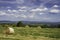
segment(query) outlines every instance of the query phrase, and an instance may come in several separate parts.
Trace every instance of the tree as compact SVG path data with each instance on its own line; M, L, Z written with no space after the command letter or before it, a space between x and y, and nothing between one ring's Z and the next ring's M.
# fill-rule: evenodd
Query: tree
M21 22L23 21L19 21L17 24L17 27L24 27L25 25Z
M48 28L48 25L46 24L41 24L41 26L40 24L41 28Z
M58 24L57 27L60 28L60 24Z

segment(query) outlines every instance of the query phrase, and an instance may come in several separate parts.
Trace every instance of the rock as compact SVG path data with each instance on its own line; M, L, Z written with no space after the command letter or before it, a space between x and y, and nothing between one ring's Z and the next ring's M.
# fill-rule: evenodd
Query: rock
M14 33L14 29L12 27L8 27L9 29L9 33Z
M12 27L8 27L5 31L6 34L14 34L15 33L13 28Z

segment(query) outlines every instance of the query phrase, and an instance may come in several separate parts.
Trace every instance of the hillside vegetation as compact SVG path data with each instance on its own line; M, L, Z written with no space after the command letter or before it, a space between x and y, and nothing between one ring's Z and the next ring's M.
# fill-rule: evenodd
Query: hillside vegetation
M5 27L1 27L0 25L0 40L60 40L60 28L47 28L35 27L28 27L30 26L22 27L13 27L15 31L15 33L11 35L7 35L3 33Z

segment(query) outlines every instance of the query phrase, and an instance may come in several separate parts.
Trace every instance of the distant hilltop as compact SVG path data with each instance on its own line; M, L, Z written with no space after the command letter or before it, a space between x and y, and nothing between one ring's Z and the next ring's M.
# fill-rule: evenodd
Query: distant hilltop
M60 24L60 22L46 22L34 21L21 21L23 24ZM0 23L6 23L15 24L19 22L19 21L9 21L4 20L0 21Z
M12 23L16 24L18 22L16 21L8 21L2 20L4 21L0 21L0 23L7 23L14 24Z

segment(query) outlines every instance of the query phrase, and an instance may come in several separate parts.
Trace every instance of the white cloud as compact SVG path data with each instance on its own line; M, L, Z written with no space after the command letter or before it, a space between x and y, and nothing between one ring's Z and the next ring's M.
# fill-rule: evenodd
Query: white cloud
M11 15L15 15L13 14L8 14Z
M12 16L18 18L18 17L27 18L27 16L23 14L18 15L20 14L8 14L8 16Z
M9 16L18 18L19 17L26 18L28 17L24 14L17 14L21 12L18 12L18 10L11 10L9 9L5 11L0 11L0 15L4 15L8 17ZM12 13L15 12L16 12L16 14ZM23 10L20 11L25 12ZM7 13L7 11L8 11L8 12Z
M13 16L17 18L21 16L20 15L14 14Z
M11 13L13 14L6 13L6 11L4 12L5 11L0 11L0 15L4 16L2 15L8 16L19 17L19 15L15 14Z
M8 17L9 16L15 16L15 14L10 14L3 11L0 11L0 15L3 16L4 15Z
M13 11L9 9L6 11L11 12Z
M54 5L53 7L60 7L58 5Z
M0 11L0 15L6 15L6 13L2 11Z
M18 10L14 10L8 9L7 12L12 13L18 13Z
M48 8L38 8L30 10L31 11L41 11L42 12L48 10Z
M12 10L12 12L17 12L17 10Z
M60 11L60 10L56 9L51 9L50 12L55 13L59 13Z
M34 16L35 15L30 15L29 18L33 18Z
M46 13L39 13L41 15Z
M27 16L23 14L21 14L20 17L27 18Z
M34 12L35 14L39 13L41 15L47 13L48 13L49 9L43 6L39 6L41 7L37 7L36 9L31 9L30 12ZM33 17L32 15L31 17Z
M34 18L36 14L36 13L33 12L29 15L28 16L29 18L33 18L34 20Z
M21 16L17 14L16 14L6 14L6 16L14 17L17 18Z
M27 10L18 9L20 10L17 11L23 12L27 12Z
M26 6L19 6L16 8L25 9L29 7Z
M31 9L33 10L29 10L32 11L38 11L35 9Z

